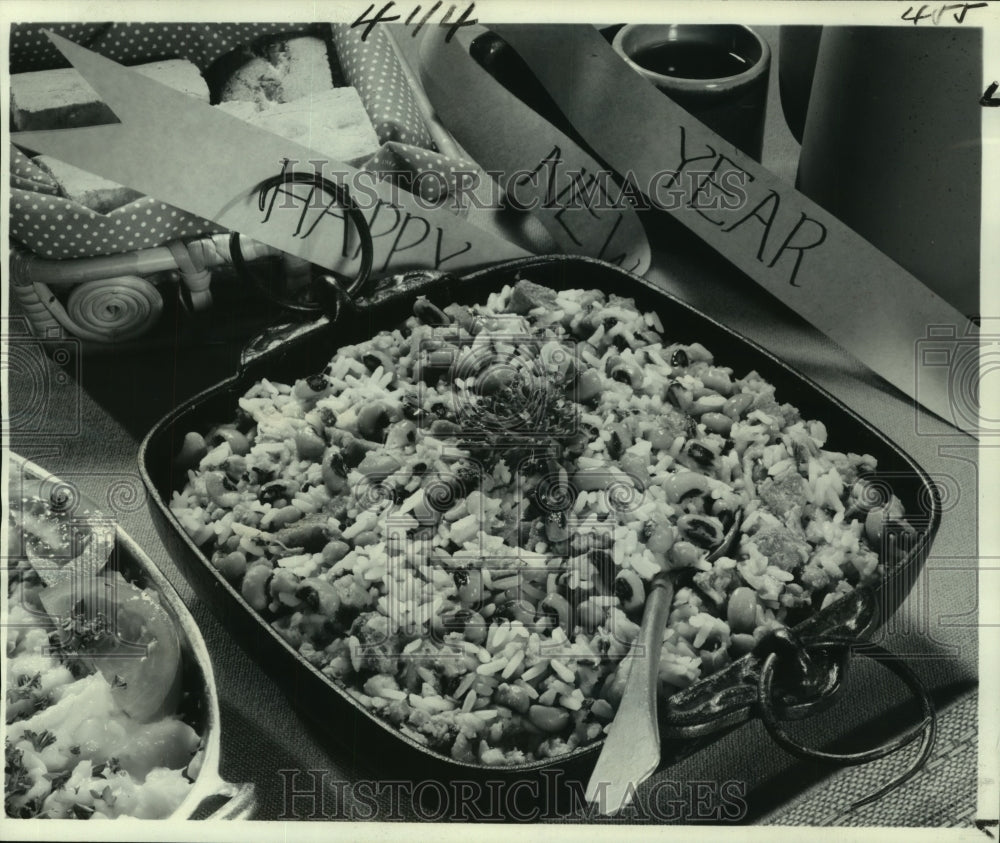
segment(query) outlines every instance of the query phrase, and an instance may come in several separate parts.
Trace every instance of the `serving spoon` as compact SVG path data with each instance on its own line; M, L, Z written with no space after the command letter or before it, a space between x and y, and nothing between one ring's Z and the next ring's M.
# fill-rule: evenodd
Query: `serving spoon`
M607 815L617 813L631 802L639 785L655 772L662 758L657 711L657 692L659 660L665 628L674 596L677 578L682 568L658 572L650 583L639 631L626 658L632 660L619 707L588 784L585 796L588 802L595 803L600 813ZM738 511L732 525L718 546L708 555L707 560L713 562L728 552L739 531L743 519Z

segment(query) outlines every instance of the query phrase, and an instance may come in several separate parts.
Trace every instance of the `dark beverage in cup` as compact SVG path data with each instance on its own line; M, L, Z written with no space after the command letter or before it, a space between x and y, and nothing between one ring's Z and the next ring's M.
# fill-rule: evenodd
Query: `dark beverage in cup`
M705 80L735 76L747 70L750 65L748 59L729 50L727 46L708 42L670 41L641 48L632 57L633 62L656 74L680 78Z
M613 43L615 49L636 71L709 128L759 161L761 154L771 54L768 44L756 33L747 27L734 25L627 25L616 33Z

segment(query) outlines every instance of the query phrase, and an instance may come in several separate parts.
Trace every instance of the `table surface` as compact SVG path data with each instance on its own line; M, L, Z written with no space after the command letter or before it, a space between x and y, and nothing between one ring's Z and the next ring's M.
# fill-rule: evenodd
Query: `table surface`
M864 768L837 770L793 758L772 742L755 721L664 767L639 790L639 801L654 792L665 804L668 792L692 805L695 789L707 785L709 806L727 782L736 805L733 820L758 823L884 825L966 825L975 818L976 768L977 455L975 441L916 408L913 403L681 230L651 221L655 260L649 276L673 293L770 350L839 398L908 451L945 492L945 515L929 561L901 611L887 624L884 645L906 656L942 711L938 745L932 762L908 784L873 805L850 813L848 804L906 765L913 753L909 750ZM299 818L310 814L308 800L289 801L289 771L302 771L325 784L323 817L370 816L369 806L351 815L350 790L337 783L391 778L391 761L349 752L318 737L267 672L245 651L183 578L154 529L137 468L137 445L154 422L180 401L234 372L241 341L162 349L146 354L83 356L76 376L61 382L57 371L31 354L39 342L20 335L25 326L14 309L6 327L13 355L9 372L12 448L103 502L111 485L135 489L136 499L119 498L114 508L120 523L170 579L198 622L213 660L223 716L223 776L231 781L252 781L258 786L260 819ZM902 689L889 673L867 662L856 664L842 697L831 711L798 725L796 733L806 744L859 749L882 741L913 714ZM772 75L763 163L783 178L793 182L798 149L781 116L776 71ZM416 818L409 810L394 811L381 799L376 819ZM625 821L664 820L662 809L651 817L635 811ZM776 49L777 30L761 29Z

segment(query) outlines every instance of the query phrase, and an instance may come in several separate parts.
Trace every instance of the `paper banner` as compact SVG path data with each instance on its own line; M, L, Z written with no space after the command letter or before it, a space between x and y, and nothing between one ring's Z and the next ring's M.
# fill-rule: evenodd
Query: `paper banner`
M628 67L594 27L558 25L539 26L497 25L492 27L525 61L576 130L607 163L629 178L657 207L664 208L746 274L900 390L942 418L972 433L975 423L954 410L951 394L951 366L922 364L920 343L948 331L963 342L979 336L978 329L963 315L845 225L703 125Z
M471 41L488 31L483 27L463 28L449 39L444 29L429 30L421 48L421 78L434 110L456 139L483 168L493 173L512 207L532 213L564 252L596 257L640 274L648 270L651 254L645 231L634 209L618 201L621 191L604 168L572 140L500 84L470 56Z
M25 148L50 155L323 267L351 275L360 264L359 240L352 226L344 224L345 212L333 198L307 185L288 186L271 192L259 206L255 186L285 170L310 173L320 170L326 178L346 184L369 222L374 242L374 274L426 267L454 272L528 254L514 244L487 233L446 210L438 209L373 174L360 170L248 124L55 35L49 36L122 122L116 124L65 130L12 133L11 141Z

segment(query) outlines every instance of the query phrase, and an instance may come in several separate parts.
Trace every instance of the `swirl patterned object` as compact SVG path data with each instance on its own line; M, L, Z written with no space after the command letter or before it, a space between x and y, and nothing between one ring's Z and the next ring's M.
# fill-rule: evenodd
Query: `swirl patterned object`
M66 307L75 334L83 339L99 342L123 341L135 338L143 334L157 322L163 307L163 299L153 284L137 276L122 276L88 282L75 287L70 293Z

